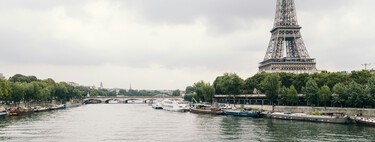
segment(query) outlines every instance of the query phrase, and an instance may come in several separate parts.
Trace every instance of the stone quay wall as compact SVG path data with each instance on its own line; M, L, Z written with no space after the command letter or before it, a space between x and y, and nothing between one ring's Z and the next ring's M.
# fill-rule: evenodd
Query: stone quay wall
M298 106L275 106L275 111L278 112L282 112L285 110L287 110L293 113L310 113L319 111L320 112L343 112L347 115L351 117L352 117L358 114L361 114L366 117L370 117L375 118L375 109L361 108L351 108L331 107L325 107L327 108L322 107L318 107ZM247 107L261 110L262 109L266 111L272 111L272 106L270 105L245 105L245 107ZM236 105L237 108L241 107L239 106L241 105Z

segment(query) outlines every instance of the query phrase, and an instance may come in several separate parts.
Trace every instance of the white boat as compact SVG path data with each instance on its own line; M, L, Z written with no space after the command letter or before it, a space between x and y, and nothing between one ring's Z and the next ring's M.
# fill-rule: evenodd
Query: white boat
M0 117L3 117L7 115L7 112L0 112Z
M152 108L157 109L163 109L162 104L161 102L155 102L153 103L152 104Z
M117 100L109 100L108 103L111 104L118 104L120 102Z
M46 107L37 106L34 108L34 112L42 112L50 110L50 109Z
M65 109L66 107L66 105L64 104L60 104L62 105L53 106L48 109L52 110Z
M167 100L163 100L161 104L162 104L163 111L164 110L171 111L184 112L188 111L190 109L189 107L189 103L185 101L177 100L173 100L165 99Z

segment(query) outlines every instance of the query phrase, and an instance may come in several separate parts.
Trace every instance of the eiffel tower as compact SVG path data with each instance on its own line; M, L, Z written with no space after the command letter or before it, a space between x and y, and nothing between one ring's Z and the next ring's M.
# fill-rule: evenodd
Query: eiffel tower
M259 70L260 72L264 71L269 73L276 72L301 73L313 73L317 72L315 59L310 57L303 40L300 31L301 28L298 24L296 13L294 0L277 0L276 14L275 17L274 26L271 32L272 34L266 54L263 61L260 63Z

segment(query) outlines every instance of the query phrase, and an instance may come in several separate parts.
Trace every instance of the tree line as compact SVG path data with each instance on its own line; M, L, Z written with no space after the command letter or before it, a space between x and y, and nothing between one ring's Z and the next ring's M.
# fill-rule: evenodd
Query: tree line
M27 76L20 74L16 74L8 79L0 78L0 103L19 105L22 101L26 105L31 105L31 103L35 103L39 104L44 103L49 103L53 101L57 101L63 103L67 102L73 99L81 99L87 95L94 96L115 96L119 95L130 96L154 96L160 94L165 94L159 91L139 90L111 89L106 89L102 88L96 89L91 87L79 86L73 86L65 82L56 82L50 78L42 80L34 76ZM169 95L176 96L180 96L180 90L175 90Z
M9 78L9 80L0 78L0 101L4 104L8 104L19 105L22 101L26 106L30 106L32 104L40 104L45 103L43 104L49 103L53 101L58 101L56 102L64 103L73 99L79 99L89 92L90 88L86 87L75 87L64 82L57 83L52 79L47 79L41 80L34 76L26 76L19 74L17 74Z
M211 102L214 94L232 95L234 96L242 94L265 94L270 102L274 103L277 102L281 105L299 105L299 98L298 94L302 94L304 98L309 106L324 106L347 107L375 107L375 74L365 70L360 71L356 71L346 74L335 72L323 72L312 74L275 73L268 73L262 72L246 79L243 79L234 73L225 73L215 79L212 85L203 81L198 82L191 86L186 87L186 92L185 99L197 98L202 101L206 101Z

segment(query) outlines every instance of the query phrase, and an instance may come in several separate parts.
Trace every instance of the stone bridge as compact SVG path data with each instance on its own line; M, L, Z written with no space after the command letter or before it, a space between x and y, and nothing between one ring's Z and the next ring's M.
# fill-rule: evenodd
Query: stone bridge
M160 101L164 99L183 99L179 96L172 96L164 97L146 96L115 96L111 97L107 96L97 96L95 97L85 97L83 101L85 104L94 103L107 103L112 100L117 101L120 103L146 103L154 101Z

